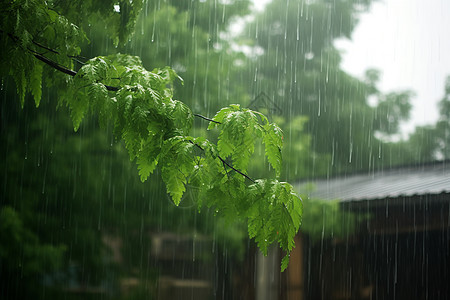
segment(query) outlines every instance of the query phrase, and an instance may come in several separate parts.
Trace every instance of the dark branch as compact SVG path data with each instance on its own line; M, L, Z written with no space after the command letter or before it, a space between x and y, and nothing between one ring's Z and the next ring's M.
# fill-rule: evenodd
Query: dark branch
M37 46L48 51L58 55L60 54L58 51L41 44L33 40L32 43ZM74 60L79 63L84 65L85 63L79 59L86 59L85 57L79 56L68 55L66 56Z
M27 50L31 52L34 56L36 58L42 62L59 71L63 73L75 77L77 74L77 72L73 70L67 68L37 52L29 48ZM251 182L255 183L255 181L247 175L235 168L227 162L220 156L218 154L217 158L221 160L222 164L224 165L224 168L228 176L228 172L225 167L227 166L234 171L239 174L243 176ZM59 52L53 49L47 47L38 43L39 42L32 41L33 44L41 48L51 52L55 54L60 54ZM217 124L221 124L221 123L212 119L206 117L199 114L194 114L194 116L198 117L203 119ZM104 84L104 85L108 91L119 91L120 87L109 86ZM19 38L9 33L8 32L8 36L16 42L18 42ZM188 141L203 151L205 151L201 146L191 141ZM4 33L4 31L0 29L0 33ZM74 56L70 56L68 57L74 58Z
M50 66L62 72L71 76L74 76L78 73L74 71L66 68L51 60L42 55L37 53L33 51L34 56L38 59ZM255 181L247 175L232 166L227 162L220 156L216 157L219 158L223 164L227 166L234 171L243 176L247 179L254 183ZM194 116L196 116L214 123L221 124L221 123L208 118L203 116L199 114L194 114ZM110 91L118 91L120 87L114 87L106 85L104 86ZM193 144L203 151L205 151L201 146L190 141Z
M37 59L43 62L57 70L61 72L71 76L75 76L77 73L76 71L69 69L46 57L30 49L28 49ZM219 124L222 124L219 122L206 117L199 114L194 114L194 116L199 117L205 120ZM119 87L111 86L107 85L104 84L104 85L108 91L117 91L121 88Z
M234 171L243 176L247 179L253 183L255 183L255 180L254 180L250 177L244 173L235 168L223 159L221 156L217 155L217 158L221 160L222 164L227 166ZM199 145L190 140L189 141L189 142L197 147L201 150L205 152L205 149L204 149ZM225 171L227 172L226 168Z
M66 68L60 65L56 62L51 60L44 56L34 51L30 50L37 59L43 62L57 70L61 72L71 76L75 76L77 73L76 71ZM121 88L118 87L110 86L104 84L104 85L108 91L117 91Z
M194 116L198 117L203 119L217 124L221 124L221 123L212 119L206 117L199 114L194 114Z
M28 51L32 52L35 57L39 60L50 66L55 69L63 73L72 76L76 76L77 72L73 70L67 68L50 59L39 53L29 48ZM33 40L32 43L37 46L51 52L55 54L61 54L55 50L41 44ZM206 117L199 114L194 114L194 116L198 117L203 119L217 124L222 124L219 122ZM108 91L117 91L121 88L119 87L104 85ZM8 34L9 37L16 42L19 42L19 38L16 36L9 33ZM78 56L68 56L74 59L83 64L85 64L77 59L79 58L85 58ZM0 33L4 33L4 31L0 29ZM114 79L119 79L118 77Z
M78 73L74 71L64 67L40 54L35 52L35 51L30 50L34 55L36 58L43 62L59 71L60 71L71 76L74 76ZM219 158L224 166L225 171L228 173L225 167L225 165L227 166L234 171L243 176L247 179L254 183L255 181L247 175L235 168L227 162L220 156L218 154L217 158ZM194 116L219 124L221 124L221 123L206 117L199 114L194 114ZM114 87L106 85L104 86L110 91L118 91L120 87ZM190 141L190 142L203 151L205 151L201 146Z
M31 52L37 59L41 61L55 69L63 73L71 76L75 76L77 73L76 71L69 69L46 57L43 55L29 48L27 50ZM32 43L39 47L56 54L59 54L59 52L40 44L34 41L32 41ZM108 91L117 91L121 88L112 86L104 85ZM19 38L13 34L7 33L7 34L10 38L16 42L19 42ZM0 28L0 33L4 33L5 32L1 29Z
M45 46L33 40L32 43L37 46L46 50L55 54L59 54L59 52L55 50Z
M253 183L255 183L255 180L254 180L250 177L244 173L236 169L224 160L221 156L217 156L217 158L219 158L222 162L222 163L226 165L233 170L243 176L247 179L251 181Z
M60 65L56 62L51 60L44 56L34 51L30 50L37 59L41 61L55 69L61 72L71 76L74 76L78 73L70 69L64 67Z
M73 60L78 63L82 65L85 65L86 63L73 56L68 56Z
M88 60L88 58L84 57L85 56L75 55L76 56L72 55L68 55L69 58L78 59Z

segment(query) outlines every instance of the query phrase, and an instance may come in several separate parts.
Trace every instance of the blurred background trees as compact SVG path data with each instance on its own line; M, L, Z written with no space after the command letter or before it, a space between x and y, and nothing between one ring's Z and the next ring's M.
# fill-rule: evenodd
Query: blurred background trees
M245 40L249 41L257 54L249 60L247 81L252 83L250 93L257 94L260 90L268 93L282 110L284 118L289 120L299 115L307 117L308 121L304 125L305 133L311 137L311 151L317 157L329 159L325 164L315 164L316 159L312 158L312 164L299 167L304 171L293 178L329 175L350 171L377 168L392 161L390 149L381 137L389 137L399 133L399 123L408 119L411 106L409 100L413 94L409 91L394 92L384 95L376 88L379 75L376 70L368 70L365 78L355 78L344 72L340 66L340 54L333 44L335 39L343 37L349 38L357 23L358 13L370 7L370 1L289 1L287 5L282 1L272 1L245 29ZM292 127L288 127L287 137Z

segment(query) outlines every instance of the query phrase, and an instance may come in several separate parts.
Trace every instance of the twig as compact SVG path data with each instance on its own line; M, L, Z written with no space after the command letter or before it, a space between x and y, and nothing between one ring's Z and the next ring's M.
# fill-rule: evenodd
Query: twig
M27 49L31 52L32 52L35 57L39 60L50 66L59 71L66 74L71 76L75 76L77 73L76 71L66 68L63 66L52 60L51 60L44 56L30 49Z
M72 59L73 60L81 65L85 65L86 63L74 57L71 57Z
M217 158L219 158L222 162L223 163L236 172L243 176L247 179L254 183L255 183L255 180L254 180L247 175L240 171L236 169L224 160L221 156L217 156Z
M212 119L211 119L199 114L194 114L194 116L198 117L203 119L217 124L221 124L221 123Z
M223 164L227 166L234 171L243 176L250 181L254 183L255 183L255 180L254 180L250 177L242 172L235 168L224 160L220 155L217 155L217 158L219 158ZM190 140L188 140L189 142L197 147L201 150L205 152L205 149L204 149L199 145ZM225 171L227 172L226 168Z
M31 52L34 56L36 58L44 63L61 72L68 75L72 76L76 76L77 72L73 70L67 68L54 61L35 51L29 48L27 50ZM223 159L221 156L217 155L217 158L221 160L221 161L228 176L228 171L226 170L225 165L237 173L243 176L250 181L254 183L256 182L252 178L235 168ZM57 51L40 44L34 41L32 41L35 45L56 54L60 54ZM194 116L198 117L203 119L217 124L222 124L219 122L199 114L194 114ZM103 84L108 91L117 91L121 88L119 87L110 86ZM8 33L8 36L16 42L19 41L19 38L13 35ZM205 151L201 146L189 140L190 144L191 143L203 151ZM4 31L0 29L0 32L3 33Z
M59 54L59 52L55 50L45 46L33 40L32 39L32 43L37 46L51 52L55 54Z
M68 55L69 58L78 59L82 59L87 60L89 59L83 56L77 55Z
M44 56L29 49L37 59L43 62L57 70L71 76L76 76L77 72L73 70L64 67L60 65L56 62L52 60L51 60ZM117 91L121 88L103 84L109 92L110 91Z
M226 168L224 162L222 162L222 164L225 170L227 177L230 178L230 176L227 169Z

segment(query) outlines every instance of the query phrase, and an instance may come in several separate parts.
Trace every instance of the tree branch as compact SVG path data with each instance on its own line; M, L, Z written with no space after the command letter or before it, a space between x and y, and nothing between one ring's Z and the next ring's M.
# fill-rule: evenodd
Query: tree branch
M33 54L35 58L46 64L51 67L63 73L73 77L77 75L77 72L63 66L58 63L35 51L29 48L27 50ZM224 166L225 171L229 174L225 167L225 165L237 173L243 176L247 179L253 183L256 183L253 179L239 170L235 168L223 159L221 156L217 155L217 158L221 161ZM34 41L32 43L39 47L51 52L55 54L61 54L57 51L52 49L38 43ZM200 118L217 124L222 124L219 122L199 114L195 114L193 115ZM118 91L121 87L110 86L103 84L108 91ZM18 42L19 38L11 34L7 35L16 42ZM203 151L205 151L201 146L189 140L190 144L191 143ZM0 29L1 34L5 32Z
M31 52L34 56L36 58L51 67L63 73L74 77L77 73L76 71L69 69L52 60L48 58L42 54L28 48L27 50ZM39 47L55 54L60 54L59 52L46 46L39 43L33 40L32 43ZM193 115L200 118L217 124L222 124L219 122L199 114L195 114ZM119 91L120 87L111 86L103 84L108 91ZM7 35L16 42L19 42L19 38L9 33ZM74 59L81 63L75 56L68 56ZM5 32L0 29L1 34Z
M244 173L235 168L227 162L219 155L217 155L217 159L218 158L221 160L222 164L227 166L234 171L243 176L247 179L253 183L255 183L255 180L254 180L250 177ZM201 150L205 152L205 149L204 149L199 145L190 140L188 140L189 142L197 147ZM226 168L225 171L227 172Z
M55 50L45 46L33 40L32 39L32 43L37 46L46 50L55 54L60 54L59 52Z
M76 71L69 69L52 60L37 52L29 48L25 49L27 50L33 54L35 58L36 58L46 64L59 71L63 73L71 76L75 76L77 73ZM60 54L59 52L34 41L32 41L33 44L39 47L51 52L55 54ZM19 38L11 33L7 33L7 34L15 43L19 42ZM118 87L110 86L104 84L107 90L112 91L117 91L121 88ZM6 33L1 29L0 29L0 33Z
M56 62L52 60L51 60L44 56L29 49L37 59L43 62L57 70L61 72L71 76L75 76L77 73L76 71L66 68L60 65ZM110 91L117 91L121 88L103 84L109 92Z
M32 43L37 46L41 48L46 50L55 54L61 54L58 51L48 47L39 43L34 40L32 40ZM74 60L79 63L84 65L85 63L80 60L80 58L85 59L87 58L83 57L70 55L68 55L66 56Z
M212 119L211 119L199 114L194 114L194 116L198 117L203 119L217 124L221 124L221 123Z
M62 66L57 63L34 51L30 50L37 59L43 62L59 71L71 76L74 76L78 73ZM220 156L218 154L217 158L219 158L223 164L227 166L239 174L243 176L247 179L254 183L255 181L247 175L235 168L227 162ZM203 116L199 114L194 114L194 116L219 124L221 124L221 123L211 119ZM114 87L106 85L103 85L110 91L117 91L121 88L117 87ZM205 151L201 146L190 141L193 144L203 151Z
M76 71L69 69L46 57L30 49L28 49L37 59L43 62L57 70L61 72L71 76L75 76L77 73ZM199 114L194 114L194 116L198 117L203 119L217 124L221 124L221 123L212 119L211 119ZM121 88L119 87L111 86L107 85L104 84L104 85L108 91L117 91Z
M71 76L75 76L77 73L76 71L69 69L48 58L37 52L30 49L28 49L37 59L41 61L55 69L63 73ZM194 114L194 116L201 118L205 120L219 124L222 124L219 122L211 119L199 114ZM110 91L117 91L121 88L119 87L111 86L103 84L109 92Z
M222 157L218 155L217 158L219 158L222 162L222 163L226 165L233 170L243 176L247 179L251 181L253 183L255 183L255 180L254 180L250 177L244 173L235 168L225 161Z
M55 69L63 73L72 76L74 76L78 73L73 70L66 68L62 66L56 62L52 60L51 60L44 56L30 49L27 49L31 52L32 52L35 57L39 60L50 66Z

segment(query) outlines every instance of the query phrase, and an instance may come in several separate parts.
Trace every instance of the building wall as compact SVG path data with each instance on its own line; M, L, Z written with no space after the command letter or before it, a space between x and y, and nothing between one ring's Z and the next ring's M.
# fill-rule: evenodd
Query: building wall
M303 238L303 265L298 263L295 272L288 269L289 275L302 270L302 275L288 276L283 299L450 299L450 194L440 194L398 198L373 201L361 201L353 205L345 204L343 209L350 209L355 212L370 213L371 217L360 225L354 234L345 238L320 240L313 243L307 236ZM294 286L304 286L304 298L299 295L294 296Z

